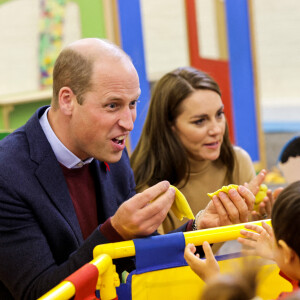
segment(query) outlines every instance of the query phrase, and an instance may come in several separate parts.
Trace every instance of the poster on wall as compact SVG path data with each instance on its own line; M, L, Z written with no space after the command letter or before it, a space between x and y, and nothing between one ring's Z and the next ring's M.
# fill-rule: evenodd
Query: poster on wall
M72 1L64 0L8 0L0 2L0 41L1 39L0 60L1 67L0 74L0 96L22 93L32 93L51 88L53 65L58 54L64 45L81 37L81 28L80 13L78 4ZM16 12L21 12L16 18Z

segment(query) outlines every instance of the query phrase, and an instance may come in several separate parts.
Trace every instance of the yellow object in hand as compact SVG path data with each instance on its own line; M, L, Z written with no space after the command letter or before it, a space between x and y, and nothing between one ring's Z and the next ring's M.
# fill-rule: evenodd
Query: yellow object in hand
M254 210L259 211L259 205L265 197L266 197L268 188L267 185L263 184L261 184L258 192L256 195L255 200L254 206Z
M228 193L230 189L237 189L238 187L238 185L231 184L227 186L224 186L220 189L219 189L216 191L212 193L207 193L207 194L211 199L214 195L218 195L220 193L218 192L223 192Z
M172 185L170 185L170 187L174 188L176 193L175 194L175 199L171 208L171 209L175 215L179 220L182 220L184 216L185 217L189 219L194 219L194 216L192 211L185 197L180 191L179 189Z

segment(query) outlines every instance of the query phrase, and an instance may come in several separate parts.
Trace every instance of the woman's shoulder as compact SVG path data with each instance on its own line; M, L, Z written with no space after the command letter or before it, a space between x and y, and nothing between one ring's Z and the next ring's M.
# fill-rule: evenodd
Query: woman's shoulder
M236 162L234 170L234 177L235 181L239 184L244 184L245 182L249 182L255 175L255 171L253 163L251 158L247 151L240 147L236 146L233 147L236 159Z
M238 161L243 160L251 161L252 162L251 158L248 152L244 149L238 146L233 146L233 148L236 158Z

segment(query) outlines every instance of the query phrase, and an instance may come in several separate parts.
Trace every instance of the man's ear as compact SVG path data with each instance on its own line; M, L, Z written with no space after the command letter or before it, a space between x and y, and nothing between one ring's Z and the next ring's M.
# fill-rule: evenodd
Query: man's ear
M284 240L279 240L278 243L282 250L284 262L285 264L289 263L289 264L298 262L299 264L299 258L295 251L290 247L288 246Z
M72 113L73 108L74 104L74 99L76 102L76 97L72 90L68 87L62 87L59 92L58 96L59 106L61 111L66 115L71 115Z

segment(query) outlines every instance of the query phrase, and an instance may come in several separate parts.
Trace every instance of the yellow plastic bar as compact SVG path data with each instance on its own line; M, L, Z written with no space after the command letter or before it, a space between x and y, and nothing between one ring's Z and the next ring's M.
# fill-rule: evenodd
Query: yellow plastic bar
M194 231L184 232L185 242L186 244L191 243L197 245L202 245L204 241L208 241L210 243L215 243L228 241L237 239L238 237L242 237L239 230L244 229L245 224L253 224L261 226L261 221L253 221L255 222L250 222L239 224L219 227ZM136 255L135 254L135 249L133 241L126 241L122 242L99 245L95 247L93 253L94 257L105 253L109 255L113 259L122 258ZM271 219L268 220L264 220L267 224L271 225Z
M90 263L96 266L99 272L99 276L100 280L98 280L97 287L100 287L103 282L105 286L102 293L100 290L102 300L108 300L116 298L116 290L114 285L116 281L114 276L115 272L114 266L112 263L112 259L108 254L103 254L93 259ZM64 281L49 291L37 300L67 300L73 297L76 292L75 287L70 281Z
M112 259L134 256L135 254L135 249L134 242L131 240L122 242L100 245L95 247L93 252L94 258L90 263L95 265L98 269L99 273L99 277L97 285L97 289L100 289L100 295L102 300L108 300L116 298L116 292L115 287L119 285L118 279L116 278L115 267L112 263ZM236 239L242 236L239 231L244 228L245 224L250 224L261 225L261 221L254 221L256 222L251 222L201 230L196 231L184 232L185 242L186 244L191 243L197 245L202 245L204 241L208 241L210 243L214 243L223 242ZM37 300L67 300L74 296L76 291L74 285L68 281L64 281L40 298ZM271 220L264 220L267 224L271 225Z
M67 300L71 298L75 295L75 287L71 282L67 281L64 281L49 291L37 300L52 300L56 299L63 300Z
M202 245L204 241L211 243L216 243L223 242L236 239L244 236L240 234L240 230L245 229L245 224L253 224L261 226L261 221L256 221L252 222L245 223L232 225L219 227L196 231L184 232L185 240L185 244L192 243L196 245ZM269 225L271 225L271 219L267 220L263 220Z
M93 256L94 258L98 256L98 255L107 254L113 259L134 256L135 254L135 248L134 243L131 239L130 241L119 242L106 244L99 245L94 248L93 252Z

